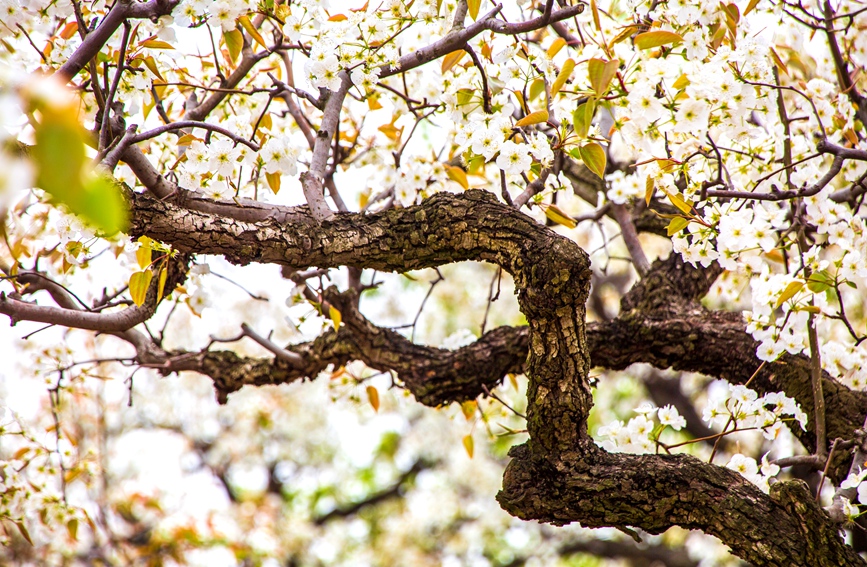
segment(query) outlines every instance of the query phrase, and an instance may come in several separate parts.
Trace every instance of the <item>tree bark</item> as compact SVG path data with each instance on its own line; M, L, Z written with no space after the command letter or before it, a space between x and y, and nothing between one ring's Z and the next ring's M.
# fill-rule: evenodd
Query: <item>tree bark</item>
M591 363L584 308L590 285L589 256L575 244L481 191L469 191L459 196L441 192L417 206L369 215L337 214L319 224L303 207L289 222L281 224L272 219L250 222L186 209L142 195L133 195L133 236L144 234L187 252L220 254L237 263L269 262L295 269L346 266L399 272L467 260L493 262L509 272L515 281L519 304L528 321L526 372L529 378L527 421L529 442L513 448L498 501L511 515L560 525L576 521L591 527L612 526L625 529L633 525L657 534L674 525L715 534L739 556L757 565L864 565L862 559L838 536L837 529L799 483L778 483L768 496L736 473L686 456L610 454L595 445L587 430L587 418L593 402L588 375ZM684 333L695 328L689 318L703 316L699 306L681 312L705 292L717 274L691 271L674 261L661 265L624 300L625 320L652 325L656 319L637 315L681 313ZM374 342L357 348L376 353L379 338L396 345L394 338L364 327L363 319L351 312L345 329ZM611 342L599 350L615 359L622 346ZM636 338L608 331L625 343ZM665 292L666 282L677 282L677 290ZM733 329L734 319L724 318L726 329ZM513 359L497 372L515 366ZM339 305L349 313L351 301Z

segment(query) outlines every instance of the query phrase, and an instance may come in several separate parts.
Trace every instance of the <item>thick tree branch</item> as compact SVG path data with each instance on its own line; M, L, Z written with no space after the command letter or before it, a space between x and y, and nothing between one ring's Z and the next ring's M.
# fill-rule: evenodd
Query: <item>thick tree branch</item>
M498 496L501 505L512 514L527 520L533 519L560 525L576 521L587 527L618 525L638 527L651 533L661 533L673 525L699 529L718 537L737 555L758 566L827 566L864 565L864 560L838 536L836 527L814 501L806 485L800 481L782 482L772 486L769 497L736 472L704 463L688 455L640 455L608 454L593 446L585 447L582 457L555 468L547 461L534 457L526 444L512 448L513 459L506 469L503 489Z
M120 26L129 19L151 19L170 14L180 0L152 0L145 2L138 2L131 0L118 0L97 28L87 36L78 48L61 67L56 74L67 82L71 79L93 59Z

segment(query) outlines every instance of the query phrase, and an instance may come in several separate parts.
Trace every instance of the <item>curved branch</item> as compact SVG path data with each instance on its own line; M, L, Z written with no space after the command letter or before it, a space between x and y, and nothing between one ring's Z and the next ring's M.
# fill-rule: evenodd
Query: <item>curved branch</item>
M94 31L87 35L82 43L77 49L58 70L56 74L66 82L70 80L93 59L118 28L129 19L159 18L160 16L167 15L179 4L180 0L152 0L145 2L137 2L130 0L118 0L98 27Z
M704 463L688 455L643 455L609 454L594 446L586 446L580 459L570 460L556 470L546 461L534 457L525 444L511 449L512 460L506 470L503 489L497 497L503 508L515 516L561 525L579 520L584 527L635 526L656 535L675 525L702 530L718 537L737 555L761 566L801 565L814 567L827 566L865 565L859 555L838 536L836 527L814 501L807 486L801 481L781 482L772 486L769 497L736 472Z
M773 497L766 496L736 473L686 457L612 455L598 448L587 433L587 418L593 399L588 378L591 344L584 321L584 304L589 288L589 265L586 254L576 245L482 191L470 190L459 196L441 192L416 206L369 215L339 213L321 223L300 208L297 221L280 225L272 219L250 223L188 210L144 195L133 195L133 236L144 234L186 251L219 254L236 263L269 262L293 268L346 266L396 272L468 260L493 262L514 275L520 308L528 320L526 372L529 378L527 422L530 440L513 451L499 502L513 515L560 524L577 521L589 526L639 526L655 533L675 524L716 534L740 556L758 565L810 564L819 549L837 565L864 564L837 534L836 527L813 503L807 492L782 483ZM729 323L702 330L708 333L729 332L740 348L739 356L755 358L755 350L743 351L745 333L737 315L705 312L695 300L705 294L720 270L694 271L675 258L657 264L624 300L622 316L605 330L616 339L598 348L613 358L628 352L629 341L655 342L652 327L661 321L682 331L677 342L668 340L660 351L652 349L645 355L707 362L710 348L697 337L696 318L705 317ZM805 387L809 399L809 381L783 377L785 364L779 373L758 378L759 382ZM737 381L751 374L736 375L738 361L728 348L718 362ZM777 542L783 532L788 540L771 550L755 544L759 541ZM349 332L366 331L362 322L346 323ZM328 298L351 316L351 306L338 304L340 298Z

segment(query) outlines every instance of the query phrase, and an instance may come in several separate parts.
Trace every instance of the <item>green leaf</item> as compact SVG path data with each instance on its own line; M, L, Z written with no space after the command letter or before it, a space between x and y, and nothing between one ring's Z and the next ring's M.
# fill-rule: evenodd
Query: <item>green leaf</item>
M812 273L806 284L809 290L815 293L822 293L833 287L834 283L834 280L826 270Z
M91 172L84 148L86 134L82 126L78 123L75 108L65 106L57 108L46 107L40 109L41 122L34 124L35 144L31 153L37 172L37 185L46 191L55 202L65 205L69 211L82 217L85 222L110 235L126 228L128 220L127 208L119 189L111 178Z
M647 205L649 205L654 193L655 187L653 179L647 175L645 185L645 200Z
M639 34L634 38L635 46L640 50L644 50L675 43L681 42L683 39L680 35L674 32L661 30L656 30Z
M775 308L778 308L784 304L788 300L795 296L804 286L804 282L796 280L789 283L780 296L776 301Z
M543 80L539 78L540 79L536 79L531 83L529 91L529 99L532 100L536 99L539 95L545 92L545 84Z
M153 277L153 273L149 270L143 270L145 271L136 272L131 275L129 282L129 289L132 300L138 306L142 306L145 300L150 283Z
M66 524L67 530L70 537L73 541L77 541L78 519L74 518L68 520Z
M475 91L473 89L463 88L457 91L457 96L458 106L463 106L467 105L471 103L473 99Z
M74 200L74 195L80 192L82 183L82 170L85 162L84 135L83 129L72 116L65 116L56 112L44 110L42 123L35 125L35 144L31 153L37 168L36 184L52 195L58 201L64 203Z
M667 232L668 236L672 236L678 233L690 223L690 220L685 217L678 216L673 218L667 227Z
M95 174L85 180L82 198L78 207L68 202L71 211L81 216L96 227L105 232L108 237L127 229L129 221L129 213L127 205L115 180L105 175Z
M617 59L609 61L597 58L591 58L588 63L588 74L591 85L597 96L602 97L606 92L611 81L616 75L620 63Z
M223 36L225 44L229 52L233 64L237 61L243 47L243 35L238 29L234 29L224 33Z
M600 178L604 176L607 158L604 150L601 145L595 142L591 142L579 148L580 155L582 160L587 167Z
M586 137L595 112L595 99L590 99L578 106L573 113L573 126L577 135L582 138Z

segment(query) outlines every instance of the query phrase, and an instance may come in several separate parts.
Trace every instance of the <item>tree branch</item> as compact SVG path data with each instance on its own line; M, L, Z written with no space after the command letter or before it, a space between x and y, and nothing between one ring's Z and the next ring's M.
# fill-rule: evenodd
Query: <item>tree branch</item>
M86 36L83 42L77 49L58 70L56 74L66 82L70 80L93 59L120 26L129 19L151 19L170 14L181 0L150 0L146 2L138 2L130 0L118 0L97 28Z

